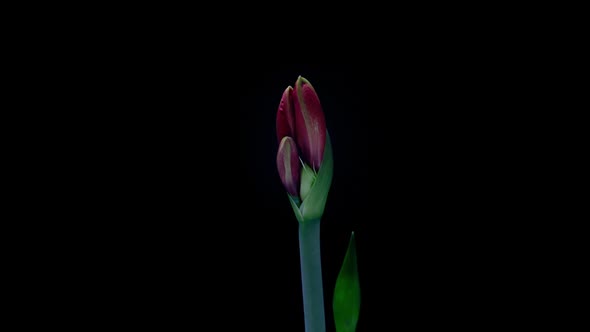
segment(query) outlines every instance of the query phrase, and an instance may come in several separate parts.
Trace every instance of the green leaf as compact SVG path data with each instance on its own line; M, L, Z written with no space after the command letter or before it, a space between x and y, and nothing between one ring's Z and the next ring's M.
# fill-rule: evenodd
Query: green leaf
M335 323L337 332L355 332L360 310L360 285L358 275L356 248L354 237L354 232L352 232L348 248L339 274L336 283L333 300L333 310Z
M306 197L300 207L301 214L304 221L321 219L324 210L331 184L333 175L333 162L331 142L329 134L326 134L326 145L324 151L324 155L321 166L314 182Z

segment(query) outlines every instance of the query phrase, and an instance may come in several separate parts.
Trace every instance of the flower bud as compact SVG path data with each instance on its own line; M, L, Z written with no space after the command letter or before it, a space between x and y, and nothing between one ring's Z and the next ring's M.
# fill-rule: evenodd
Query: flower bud
M277 154L277 167L280 178L285 188L290 195L295 197L299 197L299 191L301 168L298 151L294 139L288 136L282 137Z

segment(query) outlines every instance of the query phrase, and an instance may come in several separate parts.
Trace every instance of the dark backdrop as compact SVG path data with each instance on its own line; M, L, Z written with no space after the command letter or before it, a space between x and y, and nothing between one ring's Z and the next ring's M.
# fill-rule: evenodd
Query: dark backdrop
M512 316L530 293L529 280L519 272L531 262L530 248L520 243L531 236L526 212L535 207L526 192L539 186L530 164L523 163L535 140L522 132L531 123L514 94L520 83L518 74L508 73L502 63L440 55L434 58L425 51L413 52L409 48L389 60L333 63L236 63L231 65L184 62L177 66L171 61L149 75L138 66L139 76L126 67L129 80L110 81L105 96L120 90L125 104L114 98L98 98L94 132L88 133L102 152L85 145L79 151L90 151L87 163L97 170L88 173L93 184L82 183L98 194L94 201L79 197L98 218L89 231L96 240L95 253L105 267L100 274L97 292L121 300L113 306L142 308L138 313L170 311L173 317L194 319L197 326L210 317L220 330L234 324L261 331L303 331L297 224L276 169L275 115L283 90L301 75L312 83L320 98L333 144L334 177L321 227L324 290L328 331L333 331L331 303L334 284L352 231L356 234L362 300L358 332L387 330L391 326L455 326L480 327L482 322L496 323ZM164 325L174 320L160 314L148 316L161 317Z
M559 151L556 129L548 124L564 107L547 85L564 81L548 79L547 63L563 63L542 57L560 49L547 44L548 32L520 17L546 17L507 9L524 28L514 30L501 15L481 21L482 11L455 11L472 22L445 15L436 8L422 8L413 16L402 10L382 11L387 17L366 16L375 25L364 31L362 17L331 13L325 17L342 17L346 25L330 25L328 34L316 34L313 26L325 20L305 18L316 9L304 7L307 15L294 21L277 16L269 23L252 18L229 32L245 32L238 38L220 35L225 22L195 28L194 11L185 11L191 18L182 20L172 13L170 25L151 15L123 15L127 30L115 26L105 38L105 24L93 24L94 34L84 29L70 29L64 34L49 32L48 44L31 53L32 75L19 75L42 91L25 91L22 100L40 102L23 112L25 127L34 124L42 130L31 139L23 129L12 140L29 138L36 149L22 148L22 154L34 157L24 175L14 180L32 179L33 185L18 185L44 203L30 203L22 210L40 213L21 224L38 230L42 246L33 250L33 257L41 256L46 266L22 258L23 264L35 266L30 286L41 284L50 308L59 300L69 305L60 317L82 317L85 324L105 323L112 328L122 317L130 327L143 324L164 330L177 329L171 325L194 325L198 331L302 331L303 325L296 222L276 172L275 113L283 90L301 74L312 82L322 102L334 149L334 179L322 224L322 250L327 322L332 329L331 295L351 230L356 232L362 296L359 332L449 327L479 330L494 324L504 329L510 318L519 317L528 324L524 311L544 294L533 273L523 273L531 265L548 257L535 242L552 242L550 238L536 235L553 204L546 204L547 173L555 173L550 162L563 163L544 152L551 146ZM306 36L317 35L323 48L334 48L330 63L286 63L283 59L314 60L322 53ZM291 30L293 21L302 29L278 38L267 34ZM274 50L265 50L256 43L280 42ZM547 94L558 100L545 113ZM145 18L147 24L130 22L126 16ZM260 23L260 31L248 32L248 23ZM564 219L552 216L548 219L556 224ZM68 38L72 30L80 36Z

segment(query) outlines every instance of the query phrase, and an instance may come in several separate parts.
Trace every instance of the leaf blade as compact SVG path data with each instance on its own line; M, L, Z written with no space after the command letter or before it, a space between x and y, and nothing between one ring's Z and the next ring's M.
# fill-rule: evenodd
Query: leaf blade
M326 134L326 144L323 161L315 180L306 198L301 205L300 210L304 220L312 220L321 219L322 215L323 215L333 176L333 160L331 142L329 134Z
M354 232L352 232L348 247L340 272L336 281L333 300L333 310L335 323L337 332L354 332L358 321L360 310L360 285L358 276L358 272Z

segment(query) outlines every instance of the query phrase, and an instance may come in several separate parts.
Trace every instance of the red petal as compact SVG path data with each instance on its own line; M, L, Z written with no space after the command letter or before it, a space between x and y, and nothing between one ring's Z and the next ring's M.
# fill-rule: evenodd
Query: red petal
M324 114L320 102L319 98L312 85L304 78L299 76L295 85L294 105L295 117L295 137L304 160L317 171L321 164L323 157L326 139L326 127Z
M291 86L288 86L284 92L281 99L278 110L277 115L276 122L277 138L280 143L283 137L288 136L294 137L295 131L294 132L295 122L294 118L293 95L293 90Z

